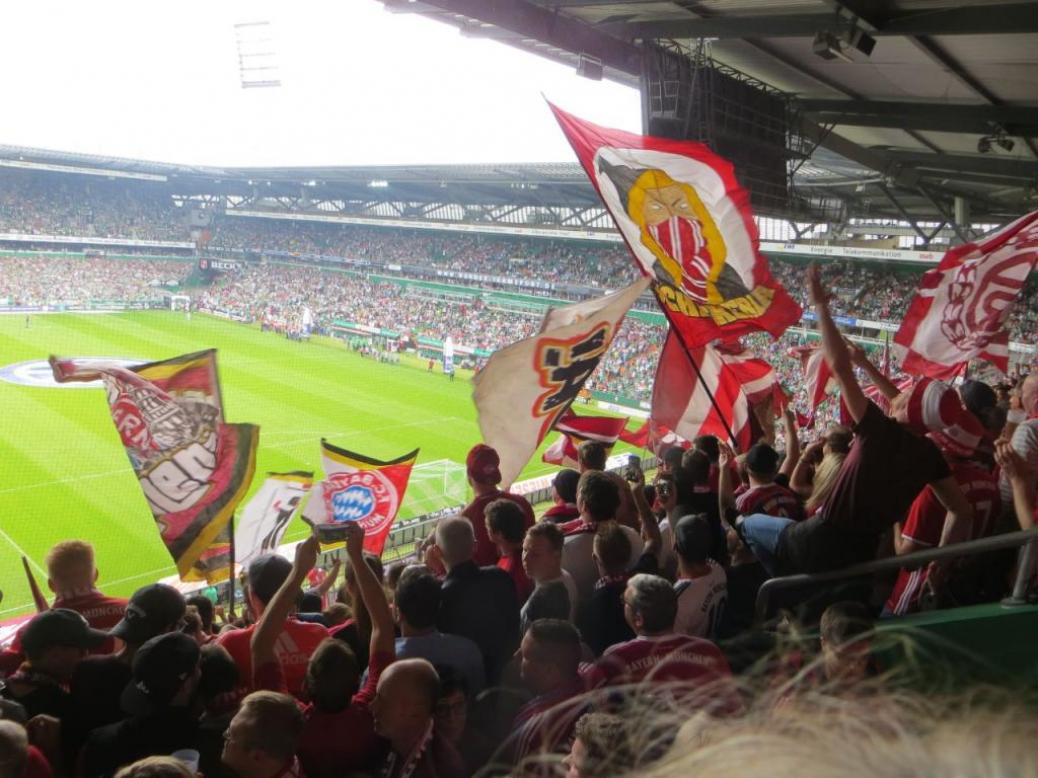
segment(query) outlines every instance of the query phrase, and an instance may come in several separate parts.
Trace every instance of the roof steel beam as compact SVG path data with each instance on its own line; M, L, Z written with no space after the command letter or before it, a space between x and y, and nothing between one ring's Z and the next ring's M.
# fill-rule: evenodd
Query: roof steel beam
M810 37L819 31L851 22L835 13L733 15L683 19L612 21L597 26L610 32L629 38L650 40L694 38L743 39L750 37ZM868 20L873 37L894 36L1010 34L1038 32L1038 8L1029 3L1003 3L995 5L971 5L955 8L908 11L887 15L884 19L874 13Z

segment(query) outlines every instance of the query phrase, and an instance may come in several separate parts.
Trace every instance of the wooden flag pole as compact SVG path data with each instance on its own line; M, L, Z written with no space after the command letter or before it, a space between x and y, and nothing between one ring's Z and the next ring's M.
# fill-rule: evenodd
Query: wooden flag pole
M235 531L235 521L233 513L228 524L230 536L229 545L229 598L228 617L232 620L236 618L235 607L235 601L237 581L236 564Z
M21 558L22 563L37 612L49 611L50 607L43 593L38 584L32 571L27 557L23 555Z

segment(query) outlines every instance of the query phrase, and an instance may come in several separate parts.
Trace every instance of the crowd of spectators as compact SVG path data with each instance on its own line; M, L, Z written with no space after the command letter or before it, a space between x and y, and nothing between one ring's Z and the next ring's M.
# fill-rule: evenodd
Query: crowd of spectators
M710 435L663 451L651 482L638 466L606 472L608 447L594 440L580 444L578 470L561 469L553 478L553 505L539 517L525 498L501 489L500 454L485 444L474 445L464 463L473 499L458 513L442 518L409 558L385 570L379 557L366 553L360 523L344 525L344 551L329 571L320 570L317 535L296 544L293 559L270 553L252 558L243 571L245 613L227 615L202 594L187 598L167 584L147 584L126 601L106 596L90 543L72 539L54 545L44 562L54 602L30 619L0 656L0 768L12 778L116 776L120 778L315 778L347 775L431 778L504 775L585 778L698 775L720 767L740 775L872 775L939 776L1031 775L1038 767L1033 750L1034 713L997 697L961 708L945 691L904 692L907 677L925 685L939 656L923 658L924 674L897 678L922 648L883 642L875 621L928 608L998 601L1006 592L1013 561L987 555L970 564L905 564L896 578L787 596L776 616L755 621L756 592L774 574L826 571L885 555L899 556L1034 524L1038 452L1038 376L1029 377L1005 397L978 380L957 388L926 380L900 391L860 350L846 345L832 319L821 279L812 273L809 288L825 351L854 428L803 430L786 414L784 451L760 441L741 454ZM888 416L865 395L868 380L885 396Z
M163 300L163 294L180 285L191 271L192 263L173 260L136 259L116 260L101 258L69 258L5 255L0 252L0 302L14 306L38 306L64 304L82 304L101 301L130 303Z

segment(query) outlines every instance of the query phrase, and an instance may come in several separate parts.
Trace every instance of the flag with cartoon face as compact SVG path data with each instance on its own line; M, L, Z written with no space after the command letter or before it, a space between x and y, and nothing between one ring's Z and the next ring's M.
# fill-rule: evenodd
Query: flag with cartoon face
M658 301L687 349L726 339L763 329L776 337L800 318L802 310L773 277L761 252L747 192L736 181L732 165L700 143L642 136L592 125L552 106L556 118L629 247L641 272L651 277Z

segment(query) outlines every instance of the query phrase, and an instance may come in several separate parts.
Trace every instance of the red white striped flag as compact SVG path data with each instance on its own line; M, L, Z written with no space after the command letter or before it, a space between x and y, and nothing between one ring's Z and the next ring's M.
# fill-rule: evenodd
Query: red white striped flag
M627 417L587 416L579 416L571 409L556 422L554 429L560 433L559 438L542 454L542 461L567 467L576 468L578 464L578 450L581 443L590 440L599 441L607 447L607 451L611 450L624 431L627 421Z
M835 385L831 370L825 360L822 349L816 346L799 346L789 350L789 355L799 360L804 374L804 382L807 389L810 403L810 410L809 417L813 424L813 418L818 408Z
M894 340L903 353L902 369L911 374L946 380L955 378L970 359L983 358L1005 373L1008 367L1008 335L1004 325L1028 277L1038 262L1038 215L1037 211L1020 218L983 239L953 248L946 253L936 268L925 273Z
M728 439L730 428L740 450L746 450L750 442L750 408L738 374L724 358L719 350L709 345L686 351L672 329L668 334L658 365L654 383L652 403L652 418L655 423L667 428L680 438L691 440L700 435L712 434L722 439ZM699 367L698 376L690 363L690 355Z

